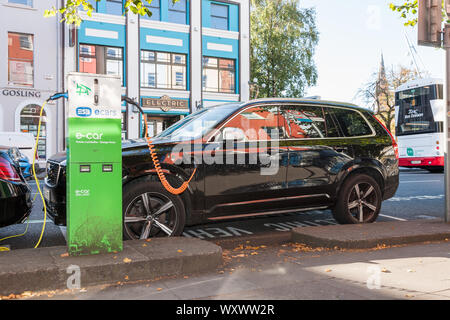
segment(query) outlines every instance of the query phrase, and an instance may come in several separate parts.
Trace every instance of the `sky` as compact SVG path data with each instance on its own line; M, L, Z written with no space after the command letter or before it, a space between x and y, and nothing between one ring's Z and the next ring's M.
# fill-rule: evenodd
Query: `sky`
M315 60L318 71L318 78L317 85L307 89L307 96L317 95L324 99L354 103L366 107L364 101L357 97L357 92L370 80L373 73L378 71L383 53L386 69L400 65L407 67L414 68L405 35L406 34L417 51L416 59L420 69L427 70L434 78L444 78L444 50L427 47L417 46L417 29L403 26L404 22L397 13L390 10L389 2L400 3L402 0L299 0L300 7L308 8L316 7L316 22L319 33L319 43L316 49Z

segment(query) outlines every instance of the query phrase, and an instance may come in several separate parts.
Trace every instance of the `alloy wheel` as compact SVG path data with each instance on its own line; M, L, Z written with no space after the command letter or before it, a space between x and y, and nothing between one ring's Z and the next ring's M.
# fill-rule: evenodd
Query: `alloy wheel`
M147 193L143 193L132 200L126 209L124 217L124 230L131 239L146 239L152 237L167 237L172 235L178 223L177 209L173 202L166 196L158 193L149 192Z
M363 223L369 221L376 213L379 205L379 201L376 190L371 184L366 182L365 182L355 184L349 194L347 207L349 212L350 216L354 219L359 223Z

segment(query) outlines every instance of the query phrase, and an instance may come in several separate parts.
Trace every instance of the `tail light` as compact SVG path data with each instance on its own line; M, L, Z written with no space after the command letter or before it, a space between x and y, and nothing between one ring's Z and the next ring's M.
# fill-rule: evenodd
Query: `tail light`
M390 137L392 142L392 144L394 151L396 159L399 159L399 156L398 145L395 139L388 128L377 118L376 118L374 114L374 116L375 120L386 130Z
M16 170L11 164L10 162L5 159L0 157L0 179L16 182L20 182L21 180Z

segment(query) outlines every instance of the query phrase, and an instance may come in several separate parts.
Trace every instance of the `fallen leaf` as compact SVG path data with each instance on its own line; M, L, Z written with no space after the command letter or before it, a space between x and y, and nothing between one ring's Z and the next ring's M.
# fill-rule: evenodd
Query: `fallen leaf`
M385 268L383 268L382 267L381 272L386 273L392 273L390 271Z
M180 249L176 251L179 253L182 253L184 251Z
M331 272L333 270L329 269L326 269L325 272Z
M127 274L124 278L125 280L129 280L129 276Z
M411 294L405 294L405 297L410 298L415 296Z
M147 244L144 243L142 246L143 247L147 247Z
M130 263L132 260L128 258L124 258L123 261L125 263Z
M157 288L157 291L162 291L164 289L162 288Z
M144 241L148 242L151 242L151 239L147 239Z
M60 257L68 257L69 255L67 252L62 254L61 253Z

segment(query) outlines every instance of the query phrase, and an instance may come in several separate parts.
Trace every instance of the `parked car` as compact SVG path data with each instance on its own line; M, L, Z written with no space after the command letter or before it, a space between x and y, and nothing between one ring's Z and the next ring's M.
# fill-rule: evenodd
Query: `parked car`
M34 150L35 146L35 138L32 133L20 132L0 132L0 150L7 150L14 147L18 148L21 153L28 158L28 161L31 162L35 156ZM39 169L39 164L38 159L36 154L36 169Z
M13 161L6 151L0 151L0 227L4 227L10 225L23 222L30 214L32 206L31 193L31 189L21 174L17 163Z
M398 188L399 178L397 145L387 129L375 118L372 112L350 104L306 99L264 99L241 103L226 104L197 111L171 126L152 140L168 181L176 188L188 179L195 168L196 172L187 190L180 195L173 195L165 189L158 179L145 139L123 141L123 197L124 237L128 239L181 235L184 226L209 221L255 215L262 215L322 209L332 209L333 216L340 223L369 223L376 220L383 200L391 198ZM48 212L56 224L66 224L65 204L66 186L66 153L60 153L48 159L45 184Z

